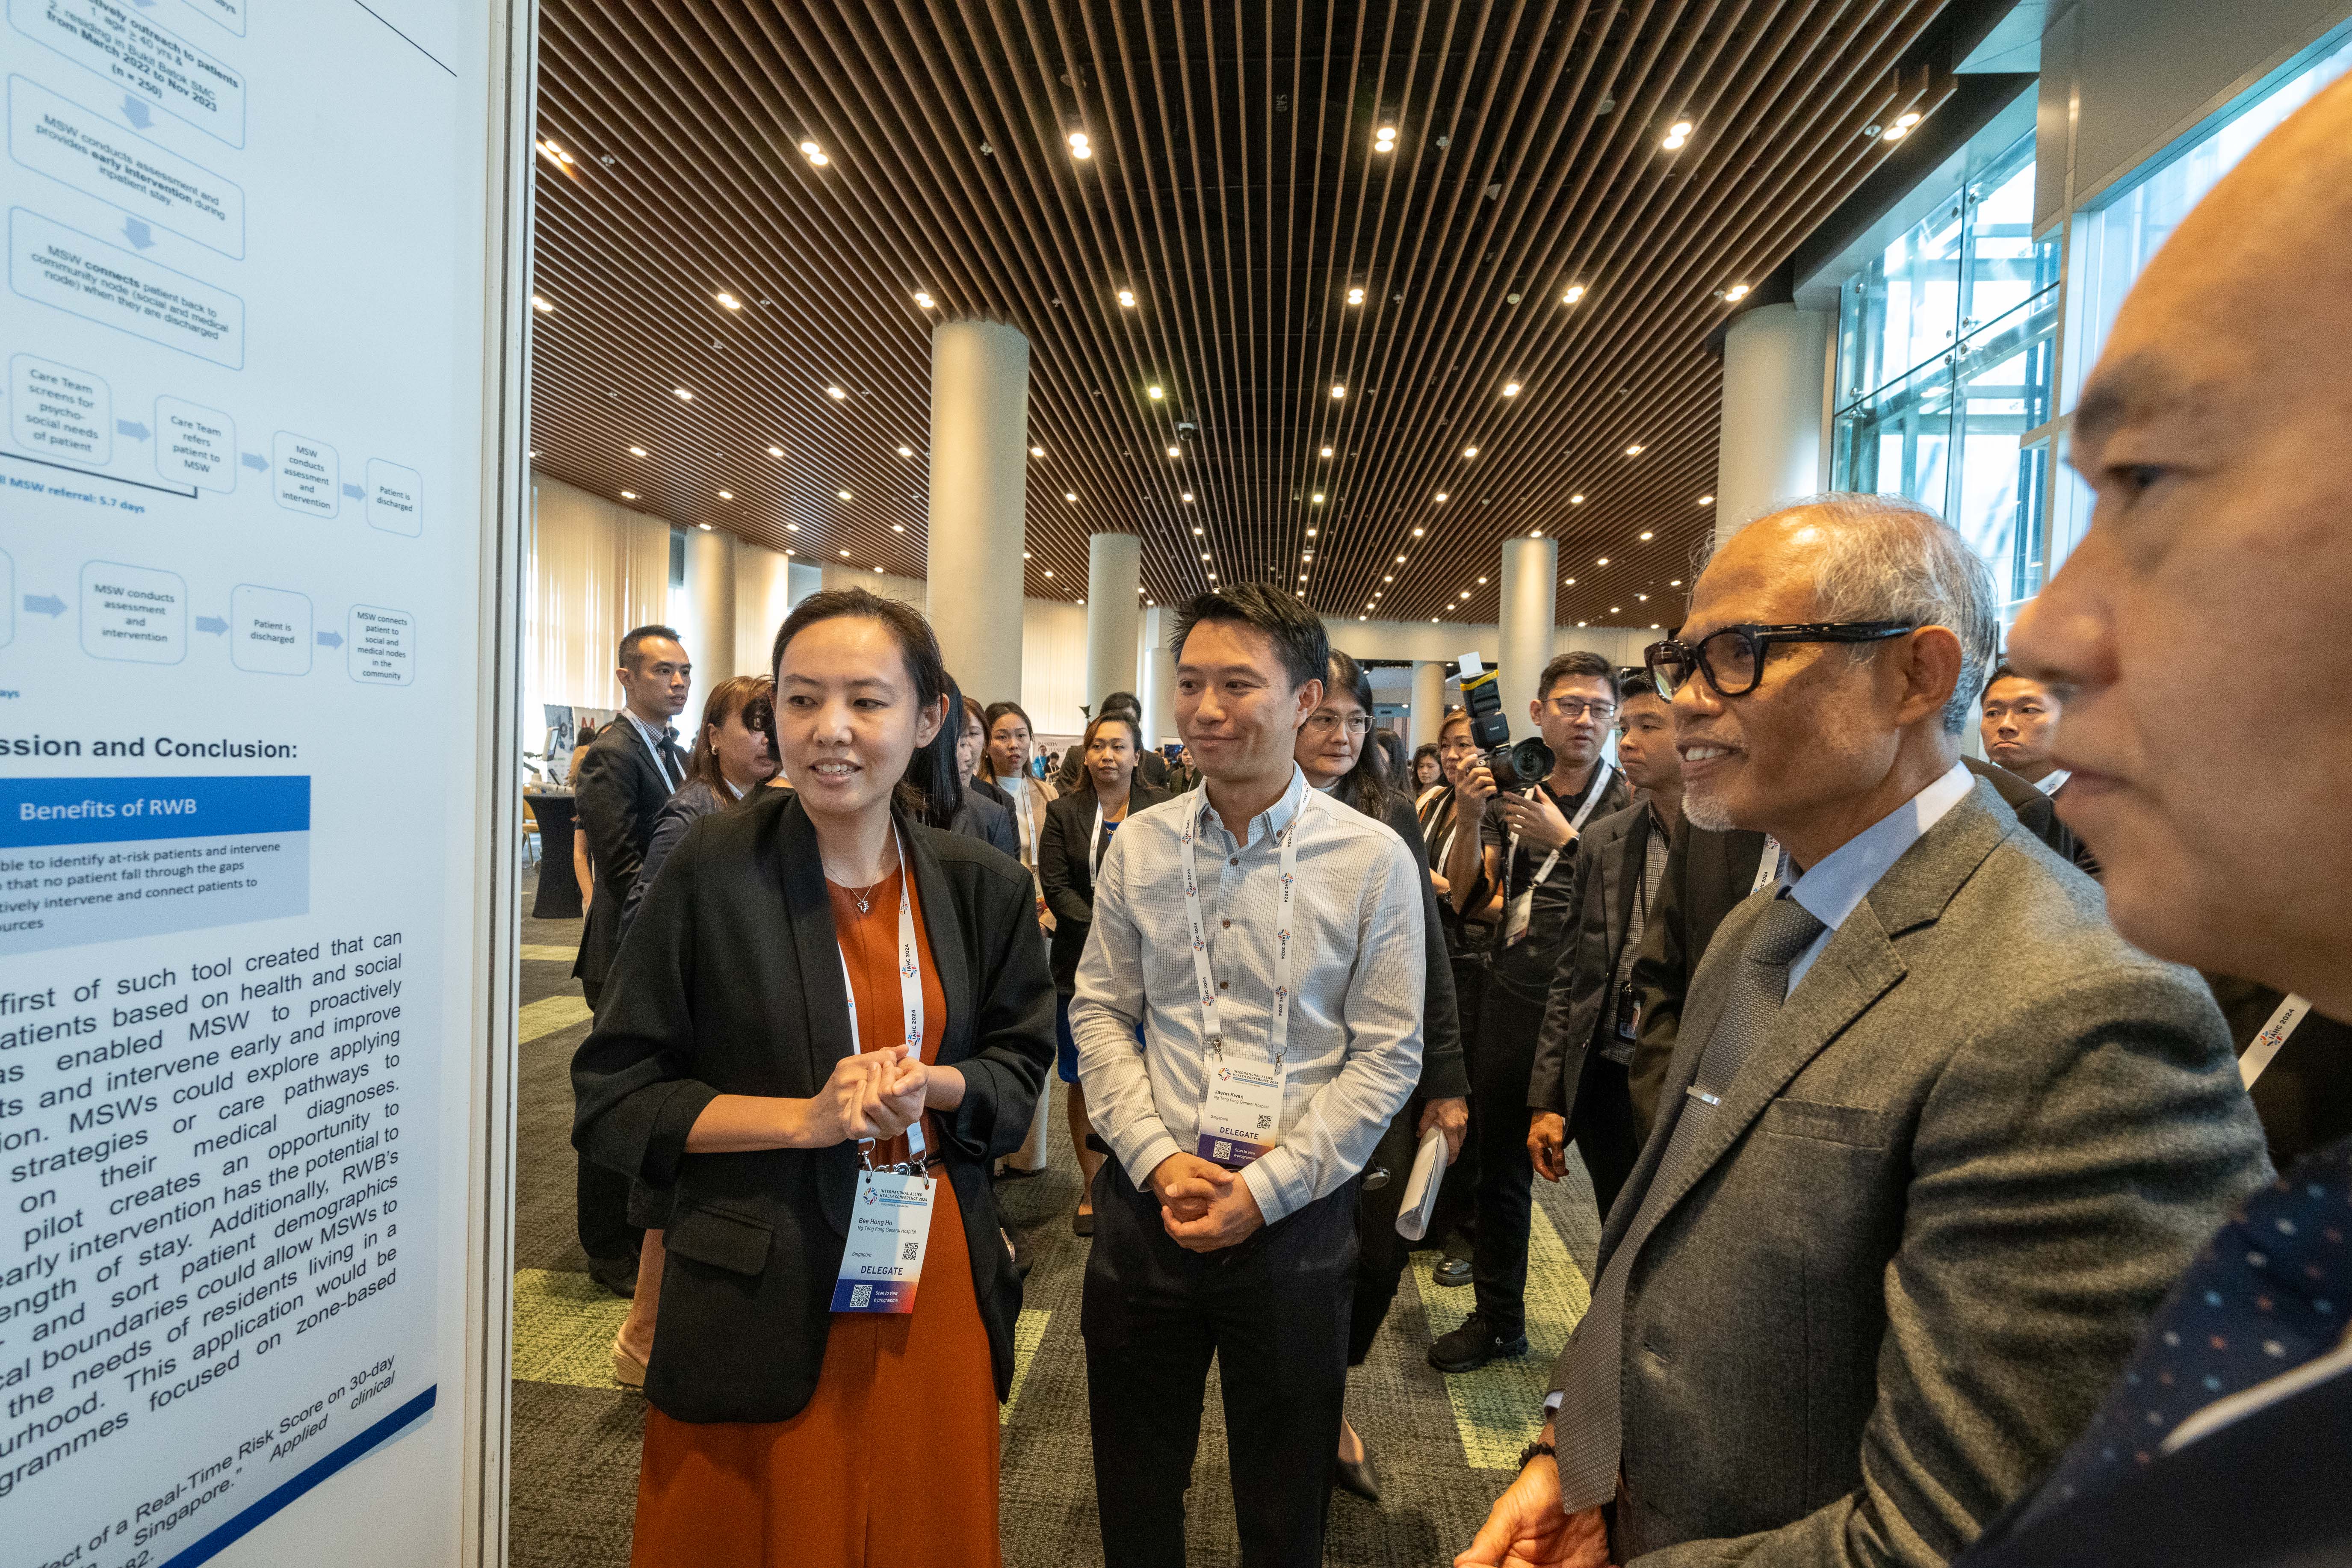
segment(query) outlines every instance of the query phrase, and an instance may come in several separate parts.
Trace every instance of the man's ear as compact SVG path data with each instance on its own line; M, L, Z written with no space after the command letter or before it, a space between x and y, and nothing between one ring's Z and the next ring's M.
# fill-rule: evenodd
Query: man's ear
M1895 716L1898 725L1907 727L1925 719L1939 716L1956 691L1965 656L1958 634L1941 626L1927 626L1908 635L1903 645L1905 690Z
M1295 728L1299 728L1320 706L1325 694L1325 682L1318 679L1311 679L1299 687L1298 695L1299 703Z

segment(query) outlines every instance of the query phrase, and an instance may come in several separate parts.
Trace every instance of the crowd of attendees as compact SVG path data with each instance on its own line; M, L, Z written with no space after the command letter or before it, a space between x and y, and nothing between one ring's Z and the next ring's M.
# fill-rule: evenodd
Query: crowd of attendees
M1448 1377L1524 1354L1532 1183L1565 1183L1601 1229L1599 1268L1520 1463L1463 1564L2312 1563L2349 1561L2351 1105L2350 829L2337 784L2352 746L2352 491L2330 459L2352 425L2352 378L2304 342L2314 313L2352 330L2352 86L2274 132L2180 228L2125 304L2075 416L2074 460L2098 496L2090 532L2002 646L1990 576L1951 527L1900 499L1828 494L1782 505L1725 541L1696 581L1685 620L1630 670L1571 651L1540 670L1527 721L1553 759L1539 783L1501 785L1461 711L1412 752L1377 725L1366 672L1290 595L1251 584L1200 594L1175 616L1177 758L1151 749L1131 694L1102 696L1079 742L1041 765L1028 713L961 693L919 613L858 589L813 595L778 630L769 677L721 682L680 750L691 668L674 631L641 627L618 648L625 708L582 757L577 796L595 888L577 970L597 1017L574 1062L581 1238L597 1277L633 1300L613 1363L648 1399L634 1561L646 1564L997 1563L998 1404L1010 1387L1023 1266L996 1186L1044 1167L1055 1078L1084 1180L1070 1224L1090 1241L1081 1318L1103 1553L1114 1566L1180 1564L1203 1397L1216 1363L1244 1563L1318 1563L1334 1487L1378 1502L1380 1465L1348 1415L1348 1389L1412 1260L1400 1224L1418 1157L1442 1168L1424 1243L1473 1310L1425 1353ZM2211 670L2252 668L2257 637L2276 679L2212 687Z

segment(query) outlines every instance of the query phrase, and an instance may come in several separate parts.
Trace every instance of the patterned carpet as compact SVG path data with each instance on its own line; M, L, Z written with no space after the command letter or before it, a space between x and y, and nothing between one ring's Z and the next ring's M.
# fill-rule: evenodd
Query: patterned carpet
M568 1060L587 1030L587 1012L569 972L581 922L523 920L511 1556L515 1568L622 1568L627 1562L643 1401L610 1383L605 1352L625 1305L589 1281L574 1233ZM1428 1273L1437 1254L1418 1255L1367 1363L1350 1377L1349 1415L1373 1451L1385 1495L1378 1508L1344 1494L1333 1498L1326 1563L1349 1568L1423 1568L1447 1561L1469 1541L1534 1426L1552 1361L1584 1307L1597 1236L1589 1185L1575 1168L1557 1188L1538 1181L1530 1268L1528 1356L1449 1379L1426 1365L1426 1347L1470 1310L1470 1290L1436 1287ZM1050 1172L1001 1188L1001 1204L1035 1257L1017 1338L1016 1384L1003 1415L1002 1540L1008 1568L1060 1568L1101 1563L1092 1484L1079 1304L1086 1242L1069 1229L1078 1181L1058 1105ZM1237 1562L1220 1403L1213 1378L1187 1525L1192 1563Z

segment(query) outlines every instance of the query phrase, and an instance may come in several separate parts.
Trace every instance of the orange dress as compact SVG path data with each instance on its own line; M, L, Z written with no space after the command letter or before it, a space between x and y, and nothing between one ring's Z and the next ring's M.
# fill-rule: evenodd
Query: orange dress
M998 1527L999 1421L989 1342L977 1301L960 1206L941 1172L914 1311L901 1315L838 1313L833 1318L818 1384L810 1404L792 1419L772 1423L685 1424L651 1408L646 1415L632 1568L902 1568L917 1563L1001 1565ZM850 892L829 883L835 925L849 969L861 1046L895 1043L901 1037L897 945L900 872L876 886L862 916ZM935 1061L947 1012L917 900L914 911L925 1012L922 1059ZM876 1163L905 1157L903 1141L875 1150ZM925 1118L929 1147L940 1148L935 1117Z

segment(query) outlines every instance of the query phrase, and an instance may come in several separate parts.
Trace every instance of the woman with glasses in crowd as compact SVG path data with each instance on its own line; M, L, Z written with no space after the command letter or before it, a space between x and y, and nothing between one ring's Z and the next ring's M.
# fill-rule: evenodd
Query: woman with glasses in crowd
M987 1163L1022 1136L1051 1056L1051 983L1027 879L999 853L925 822L938 805L899 786L949 718L948 680L931 629L911 608L859 589L815 595L792 612L775 640L777 738L796 785L703 818L673 851L621 950L604 1011L573 1060L578 1146L663 1197L667 1222L660 1329L652 1344L633 1563L640 1568L799 1568L997 1562L998 1402L1009 1390L1021 1289L1001 1242ZM952 747L933 749L927 772L952 783ZM908 1281L896 1243L909 1235L919 1276Z
M1049 936L1055 922L1036 878L1037 847L1049 805L1058 796L1054 784L1037 774L1034 727L1020 703L1001 700L983 710L984 742L979 772L1006 795L1019 842L1018 858L1032 872L1035 918ZM1050 1085L1036 1105L1034 1121L1025 1141L1004 1160L1004 1174L1018 1178L1040 1174L1047 1166Z
M1120 709L1091 721L1079 746L1084 762L1074 790L1051 804L1039 847L1039 878L1055 921L1050 955L1057 995L1058 1077L1066 1087L1069 1127L1082 1176L1081 1194L1073 1223L1077 1236L1093 1235L1092 1184L1106 1157L1087 1145L1091 1131L1067 1014L1076 970L1091 928L1096 871L1119 826L1136 812L1171 797L1136 777L1141 742L1139 726L1132 715Z
M1433 1126L1443 1131L1450 1161L1459 1155L1467 1124L1468 1076L1464 1063L1453 982L1435 889L1424 884L1426 988L1421 1079L1366 1164L1359 1212L1360 1255L1349 1333L1349 1365L1360 1366L1383 1321L1409 1258L1410 1247L1394 1227L1420 1138ZM1323 702L1300 729L1293 755L1311 786L1389 826L1425 866L1429 860L1409 795L1386 784L1380 749L1372 741L1372 695L1369 677L1355 658L1335 648L1329 659ZM1361 1436L1343 1417L1336 1478L1342 1488L1372 1501L1379 1497L1377 1475Z

